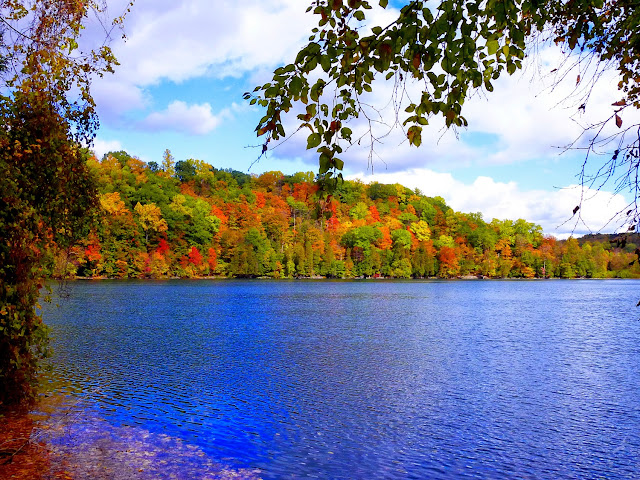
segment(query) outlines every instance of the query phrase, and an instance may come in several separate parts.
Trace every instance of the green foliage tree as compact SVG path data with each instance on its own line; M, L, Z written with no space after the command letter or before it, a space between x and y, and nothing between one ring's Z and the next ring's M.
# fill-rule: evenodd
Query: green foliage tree
M177 194L173 198L168 207L166 219L168 224L175 230L180 230L188 242L190 246L197 245L204 246L209 245L214 234L219 230L220 224L220 219L214 215L211 215L211 207L207 202L200 198L195 198L188 195Z
M358 202L350 211L349 213L351 217L357 220L361 220L366 218L369 213L369 209L368 209L367 205L361 202Z
M412 239L411 235L408 230L402 229L398 229L391 232L391 237L393 241L394 247L400 247L398 248L408 249L411 247Z
M69 247L84 234L83 221L95 205L95 189L87 172L84 154L69 136L69 124L46 103L30 93L5 102L0 109L0 195L3 204L0 214L0 404L17 403L32 396L37 382L38 361L46 354L47 330L35 309L42 285L42 251L53 240L62 248Z
M415 214L408 212L404 212L398 216L398 219L406 225L408 225L414 222L418 222L418 218Z
M196 166L193 161L189 160L180 160L175 165L175 174L178 179L182 182L187 182L194 179L196 175Z
M358 247L366 251L370 249L373 243L382 238L382 234L380 230L373 226L366 225L366 226L357 227L347 232L342 236L341 243L348 247Z

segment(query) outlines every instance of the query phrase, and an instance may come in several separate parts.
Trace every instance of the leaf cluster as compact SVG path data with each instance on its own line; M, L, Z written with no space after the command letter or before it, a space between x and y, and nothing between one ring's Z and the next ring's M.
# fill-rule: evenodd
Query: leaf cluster
M387 0L372 2L364 0L314 0L307 11L319 17L308 43L298 53L294 61L275 70L272 80L245 94L245 99L264 108L265 113L256 127L257 136L264 138L263 153L271 142L285 137L284 114L297 112L295 131L307 130L307 149L315 150L318 156L320 185L334 188L344 166L341 155L352 145L366 139L372 150L379 139L374 135L372 126L380 123L400 125L410 145L421 146L423 128L436 116L442 117L447 127L464 127L468 122L463 114L464 102L476 91L492 91L496 80L505 74L510 75L521 69L527 48L534 42L552 41L564 46L568 58L575 58L578 65L584 58L593 59L604 68L615 68L621 76L619 87L623 97L613 118L618 128L623 124L618 112L628 106L640 107L640 16L635 0L573 0L566 2L546 0L440 0L436 3L421 0L405 1L389 25L372 25L369 20L373 9L390 9ZM374 90L381 81L394 81L393 100L396 118L384 120L370 103ZM353 122L356 118L369 125L368 131L354 133ZM409 85L419 85L420 98L411 98Z
M294 62L275 70L272 81L244 95L250 102L265 107L266 112L256 129L259 136L266 136L265 145L285 135L282 118L297 103L303 104L304 112L298 115L298 129L308 129L307 149L315 149L319 155L319 173L327 179L338 174L345 164L338 156L356 140L348 125L351 120L367 115L367 94L373 91L374 81L381 77L387 80L395 78L397 92L405 92L405 84L410 81L421 84L422 92L420 99L409 99L402 120L409 143L420 146L422 129L433 115L443 116L447 126L467 126L467 121L462 114L463 103L473 89L493 90L493 81L505 72L511 74L521 67L525 52L526 33L543 22L539 9L530 2L474 1L444 0L434 8L429 2L416 0L406 4L393 22L386 26L374 26L369 30L366 24L367 12L373 8L368 1L318 0L308 9L321 18L308 43L299 53ZM378 8L387 8L387 0L381 0Z

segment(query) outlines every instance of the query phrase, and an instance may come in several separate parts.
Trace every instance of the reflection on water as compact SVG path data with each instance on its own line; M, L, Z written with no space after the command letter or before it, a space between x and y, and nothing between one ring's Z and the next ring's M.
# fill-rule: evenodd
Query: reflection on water
M88 426L80 421L73 432L100 448L102 435L150 453L148 463L134 465L144 471L176 461L183 470L194 467L185 478L201 478L217 465L264 478L602 478L637 478L640 438L640 327L634 307L637 281L510 282L368 282L169 281L76 283L59 310L46 306L45 318L53 328L56 372L78 388ZM117 448L111 449L100 465L126 465ZM63 450L71 442L52 442ZM192 461L201 455L212 463Z

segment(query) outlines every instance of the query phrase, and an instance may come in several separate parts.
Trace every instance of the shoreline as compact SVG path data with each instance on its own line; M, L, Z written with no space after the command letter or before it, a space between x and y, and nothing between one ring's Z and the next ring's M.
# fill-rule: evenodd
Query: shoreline
M481 275L468 275L444 278L440 277L425 277L409 278L374 276L368 277L334 277L312 276L302 276L278 278L266 276L247 276L231 277L219 275L219 276L165 277L108 277L104 276L88 277L79 276L63 278L47 277L46 281L56 282L81 281L151 281L184 280L208 280L213 281L236 280L271 280L275 281L316 280L341 281L361 281L365 280L392 281L478 281L482 280L497 281L526 281L561 280L640 280L640 278L602 277L576 277L572 278L552 277L534 277L530 278L516 277L493 277Z

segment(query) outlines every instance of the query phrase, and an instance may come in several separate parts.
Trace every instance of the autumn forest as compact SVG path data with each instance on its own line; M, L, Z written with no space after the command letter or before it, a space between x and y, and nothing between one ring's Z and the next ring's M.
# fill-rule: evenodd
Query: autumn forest
M455 212L439 197L395 185L343 181L331 195L320 195L312 172L289 175L273 171L258 175L218 169L199 160L175 161L167 149L162 162L144 162L122 151L106 154L101 161L91 156L87 161L99 188L99 207L93 226L80 245L67 249L53 248L48 252L46 273L51 277L135 278L204 277L208 276L293 278L306 277L348 278L361 277L416 278L436 277L447 278L474 276L496 278L588 277L609 278L640 278L635 244L628 242L560 240L542 234L542 228L522 219L485 221L480 214Z

